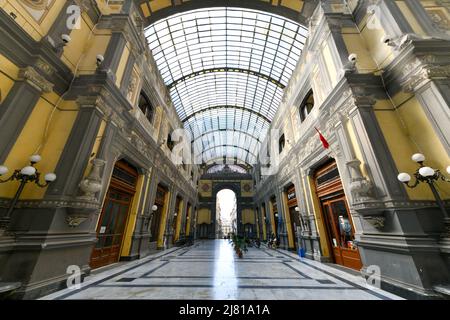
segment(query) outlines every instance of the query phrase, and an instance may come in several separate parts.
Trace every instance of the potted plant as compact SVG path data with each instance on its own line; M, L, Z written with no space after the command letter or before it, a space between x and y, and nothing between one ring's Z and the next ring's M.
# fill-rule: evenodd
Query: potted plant
M243 253L248 251L246 241L246 239L233 234L232 237L231 237L234 249L239 258L243 258Z

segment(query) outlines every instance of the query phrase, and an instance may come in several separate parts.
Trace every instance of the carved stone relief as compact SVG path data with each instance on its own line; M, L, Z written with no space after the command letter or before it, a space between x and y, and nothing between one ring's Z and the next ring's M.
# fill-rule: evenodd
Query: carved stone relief
M44 19L48 12L54 4L56 0L19 0L20 3L36 22L40 22Z

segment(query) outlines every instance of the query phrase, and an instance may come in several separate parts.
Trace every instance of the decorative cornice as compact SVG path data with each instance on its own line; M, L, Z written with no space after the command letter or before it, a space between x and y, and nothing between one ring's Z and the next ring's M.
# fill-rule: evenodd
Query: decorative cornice
M16 205L16 208L30 208L43 209L66 208L73 208L87 210L93 209L94 211L100 207L100 203L97 202L72 200L59 200L41 199L39 200L19 200ZM8 207L10 203L10 199L1 198L0 201L0 207Z
M91 0L74 0L75 4L80 7L81 12L88 12L90 9L91 4Z
M435 55L428 54L426 55L418 56L414 59L405 65L402 72L400 77L400 81L402 86L405 91L410 93L415 91L419 88L425 83L430 80L435 80L450 79L450 64L441 64Z
M54 84L53 84L46 79L38 72L32 67L28 66L19 70L19 80L27 81L27 82L38 90L46 93L54 91L53 90Z

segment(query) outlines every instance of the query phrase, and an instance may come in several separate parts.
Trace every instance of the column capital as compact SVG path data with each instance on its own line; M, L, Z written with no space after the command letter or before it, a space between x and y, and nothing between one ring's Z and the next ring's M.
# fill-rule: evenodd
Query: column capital
M54 84L49 81L39 73L36 69L31 66L28 66L19 70L19 80L25 81L35 88L39 91L45 93L52 92L54 87Z

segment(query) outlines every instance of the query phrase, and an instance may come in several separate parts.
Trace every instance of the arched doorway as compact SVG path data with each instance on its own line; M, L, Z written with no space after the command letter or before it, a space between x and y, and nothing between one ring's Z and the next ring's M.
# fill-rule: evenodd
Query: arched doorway
M237 233L237 198L235 192L229 189L223 189L217 193L216 198L216 238L221 239L228 236L231 233Z

